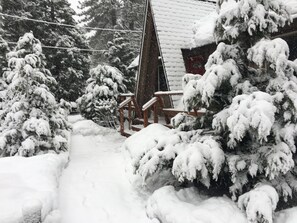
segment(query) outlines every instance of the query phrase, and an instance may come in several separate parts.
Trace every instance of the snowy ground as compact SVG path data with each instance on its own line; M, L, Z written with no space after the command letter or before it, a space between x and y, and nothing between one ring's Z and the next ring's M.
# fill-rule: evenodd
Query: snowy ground
M53 154L40 155L28 158L20 157L16 157L0 158L0 223L19 223L23 222L24 215L28 212L32 210L37 203L37 209L41 209L41 219L44 220L49 213L57 208L58 198L58 181L62 171L68 159L68 153L64 153L59 155Z
M90 223L141 223L148 222L145 211L145 201L136 191L128 180L125 170L125 162L121 150L122 144L126 138L121 137L118 132L100 127L90 121L84 120L80 120L79 116L71 117L73 123L72 149L70 152L70 163L62 175L60 183L60 201L61 223L81 223L85 222Z
M236 204L226 197L212 198L200 194L198 190L194 188L181 189L177 191L171 186L162 187L152 194L139 186L139 181L132 181L131 172L125 170L130 161L125 159L122 148L125 138L121 137L118 132L97 125L91 121L85 120L78 116L71 116L70 119L73 124L73 131L71 143L70 160L59 181L59 177L68 159L68 153L58 155L54 154L43 155L29 158L18 157L0 158L0 223L18 223L23 222L24 208L40 202L41 207L41 217L44 223L157 223L190 223L194 222L205 223L247 223L245 214L238 208ZM133 144L135 148L134 155L139 153L149 142L148 138L166 130L162 127L157 125L146 129L136 135L138 139L133 143L133 136L126 142L126 146ZM273 223L296 223L297 207L276 213ZM158 180L162 179L162 175L158 175ZM160 187L156 182L154 188Z

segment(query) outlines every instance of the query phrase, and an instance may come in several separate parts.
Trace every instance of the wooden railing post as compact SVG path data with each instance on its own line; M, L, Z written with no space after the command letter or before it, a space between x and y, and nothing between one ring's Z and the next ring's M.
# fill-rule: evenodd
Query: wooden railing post
M131 109L132 111L131 100L128 104L128 116L129 128L130 131L131 127L131 121L132 123L131 112L132 112Z
M154 123L158 123L158 103L155 103L153 108L154 118Z
M148 110L144 110L143 112L144 126L145 127L149 126L148 125Z
M162 109L166 106L165 105L163 97L159 96L158 95L159 102ZM170 119L167 114L164 114L164 116L166 124L170 124Z
M158 103L158 99L157 97L153 97L152 99L145 104L143 105L142 109L144 117L143 116L144 120L144 127L147 127L148 125L148 111L151 110L152 105L154 108L154 122L157 121L157 109L156 104Z
M142 118L142 114L137 102L135 98L135 96L132 97L133 104L135 108L135 112L138 118Z
M125 136L129 136L129 134L125 132L125 123L124 110L127 109L128 109L128 117L129 129L131 129L132 115L132 104L134 95L129 93L130 94L124 94L120 95L120 98L124 99L120 104L118 108L120 116L120 131L121 135Z
M120 131L121 135L125 136L124 135L124 113L122 108L119 109L120 117Z

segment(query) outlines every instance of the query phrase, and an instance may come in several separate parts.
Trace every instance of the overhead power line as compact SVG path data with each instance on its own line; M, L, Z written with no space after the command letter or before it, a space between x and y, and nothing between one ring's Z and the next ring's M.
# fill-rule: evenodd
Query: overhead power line
M92 30L110 31L117 32L117 31L122 32L127 32L140 33L143 31L137 30L119 29L104 28L94 27L83 26L83 27L73 25L62 23L46 21L43 20L33 19L25 17L18 16L14 15L4 14L6 13L0 13L0 16L2 16L19 19L22 20L26 20L41 23L49 24L54 25L63 26L71 28L89 29Z
M88 49L84 49L73 47L64 47L52 46L42 45L42 48L56 49L69 50L76 50L80 51L93 52L104 52L107 50L100 50ZM12 44L16 45L18 43L16 42L7 42L5 43ZM6 42L2 42L0 43L4 43Z

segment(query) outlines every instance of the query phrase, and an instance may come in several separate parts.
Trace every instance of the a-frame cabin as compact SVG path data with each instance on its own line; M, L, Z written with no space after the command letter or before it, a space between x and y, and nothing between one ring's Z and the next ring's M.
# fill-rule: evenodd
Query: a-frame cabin
M194 21L206 16L210 13L214 12L216 7L214 1L190 0L147 0L146 15L141 49L136 91L136 98L139 105L141 106L151 99L156 91L171 91L182 90L182 78L186 72L181 49L185 47L192 37L192 28ZM173 96L164 101L166 104L177 107L179 96Z
M124 109L128 108L129 129L135 130L132 125L143 123L144 127L148 125L149 113L153 114L153 120L149 123L157 123L160 110L164 117L168 125L170 118L183 109L178 107L182 93L182 78L187 73L203 75L205 69L204 67L210 54L216 49L216 44L213 37L213 25L217 17L215 0L147 0L146 14L139 63L135 96L133 94L129 95L123 96L124 100L119 107L121 118L121 135L127 135L124 130ZM279 33L274 34L273 38L280 37L287 41L290 49L290 60L297 60L297 0L283 0L289 7L292 12L293 19L292 23L281 29ZM133 122L131 110L132 108L136 109L136 118L143 118L143 122ZM200 116L205 113L202 111L191 111L190 115ZM199 27L193 32L194 23L198 21Z
M146 15L139 64L136 91L136 99L139 105L141 106L151 99L156 91L171 91L182 90L182 78L186 73L201 74L204 72L204 66L209 55L217 48L213 38L206 44L198 44L198 47L189 44L193 38L193 26L195 21L198 21L211 19L211 15L215 14L216 9L215 0L147 0ZM290 26L285 27L278 33L274 37L280 37L286 40L290 48L290 59L297 59L297 0L283 0L289 7L293 16L293 21ZM164 101L169 106L178 106L180 96L173 96Z

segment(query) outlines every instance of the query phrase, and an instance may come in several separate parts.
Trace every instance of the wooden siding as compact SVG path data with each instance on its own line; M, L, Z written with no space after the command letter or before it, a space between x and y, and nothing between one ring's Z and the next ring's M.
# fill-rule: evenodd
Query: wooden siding
M146 22L145 20L145 25L143 38L142 49L140 57L140 61L139 74L137 79L136 98L137 102L140 107L152 98L154 94L155 90L155 86L157 85L158 71L158 66L159 48L154 27L151 11L150 5L148 3Z

